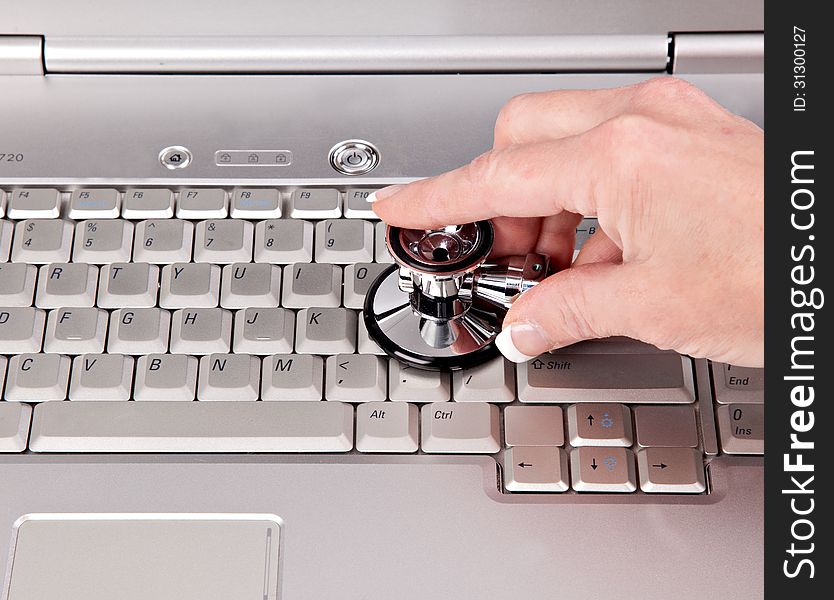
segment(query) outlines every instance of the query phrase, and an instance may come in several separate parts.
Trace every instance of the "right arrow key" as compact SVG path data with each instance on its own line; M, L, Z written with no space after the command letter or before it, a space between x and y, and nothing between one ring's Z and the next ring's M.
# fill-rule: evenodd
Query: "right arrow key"
M701 493L705 491L705 473L702 454L699 450L691 448L665 448L660 447L643 449L637 453L637 458L641 490L648 493Z

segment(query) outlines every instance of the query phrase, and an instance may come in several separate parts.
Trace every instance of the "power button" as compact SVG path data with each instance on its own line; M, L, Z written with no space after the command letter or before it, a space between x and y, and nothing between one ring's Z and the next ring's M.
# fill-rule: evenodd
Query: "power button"
M379 152L373 145L366 141L360 140L346 140L333 147L330 152L330 164L337 171L345 175L359 175L367 173L374 169L379 162Z

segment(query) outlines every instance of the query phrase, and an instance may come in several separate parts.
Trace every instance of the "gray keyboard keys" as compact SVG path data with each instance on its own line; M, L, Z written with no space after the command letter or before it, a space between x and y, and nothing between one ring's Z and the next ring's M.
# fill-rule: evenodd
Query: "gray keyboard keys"
M0 306L7 307L27 307L32 304L37 276L37 266L20 263L0 263Z
M12 356L9 360L5 397L7 401L35 402L54 401L63 401L66 397L70 366L70 361L68 357L56 354L21 354Z
M358 319L357 350L360 354L371 354L381 356L386 356L386 354L375 341L370 339L364 319L361 315Z
M86 354L73 358L69 395L69 400L100 401L125 401L130 399L133 377L134 357L117 354Z
M88 219L114 219L119 216L121 201L121 196L118 190L110 188L97 188L95 189L77 189L72 192L69 207L68 217L75 220Z
M234 321L234 352L262 355L291 353L293 348L295 325L295 315L292 311L281 308L249 308L236 311Z
M338 354L327 358L325 373L326 377L325 398L329 400L352 402L384 401L386 397L387 377L386 360L376 356L355 354Z
M135 401L194 401L197 381L198 361L195 357L179 354L152 354L145 356L141 356L137 362L134 396Z
M190 221L175 219L164 220L160 219L151 219L137 223L134 236L133 260L137 262L146 262L158 264L169 264L177 262L187 262L191 259L194 226Z
M323 384L324 362L320 356L289 354L278 354L264 357L262 367L262 387L261 396L263 401L321 401L323 396Z
M378 263L390 264L394 262L388 250L385 240L387 226L385 222L380 221L375 224L375 249L374 260Z
M6 212L8 217L15 220L30 219L54 219L60 216L60 192L52 188L22 188L11 191Z
M284 268L282 306L289 308L303 308L312 306L321 307L339 307L341 299L342 273L340 267L328 264L304 263L298 263Z
M416 402L420 403L433 402L445 402L450 400L450 374L438 371L430 371L418 369L392 359L389 361L388 374L389 398L394 401Z
M125 193L122 211L123 219L164 219L172 217L174 213L173 207L174 201L172 190L161 188L128 188Z
M425 405L421 408L421 449L427 453L482 453L491 454L500 450L499 435L499 412L497 406L486 403L434 403Z
M74 307L92 307L95 303L98 275L98 267L81 263L59 263L42 266L39 271L36 300L36 306L43 308Z
M694 392L691 360L671 353L633 354L620 354L564 353L544 354L531 361L518 365L518 394L520 402L542 402L546 403L575 402L664 403L694 403Z
M573 489L579 492L604 492L627 493L636 491L636 477L633 454L630 450L623 448L611 448L583 447L572 450L570 455L571 473Z
M404 403L378 402L368 402L358 406L356 410L356 449L361 452L404 453L416 452L418 448L418 423L419 413L416 406Z
M173 314L170 347L171 353L177 353L203 355L214 353L226 353L230 351L232 320L232 313L226 310L210 308L179 309Z
M222 274L220 305L225 308L267 307L278 307L280 298L281 286L281 268L275 265L251 263L238 263L224 266Z
M166 402L153 404L140 402L80 403L52 403L58 410L51 410L43 404L34 410L30 449L37 452L345 452L353 448L353 409L351 405L333 402L255 402L248 403L214 402Z
M280 195L277 189L243 188L236 188L233 193L231 213L232 218L249 219L268 219L281 217L281 208Z
M131 255L134 225L129 221L119 219L115 220L97 220L83 221L76 224L73 254L73 261L100 264L119 262L129 262Z
M512 402L515 398L515 371L514 364L499 357L479 366L454 372L452 376L454 399L458 402L474 401L483 402Z
M353 310L338 308L312 308L299 310L296 317L296 352L306 354L325 354L354 353L357 327L357 314Z
M314 230L312 223L301 220L289 220L271 219L258 222L256 226L254 258L255 262L277 264L307 263L312 262Z
M107 331L108 311L92 308L63 308L49 312L44 343L44 352L72 354L97 353L103 353Z
M16 354L30 352L39 352L41 349L46 318L44 310L28 307L9 307L0 309L0 354Z
M351 263L372 261L374 256L374 227L369 221L350 219L329 219L317 223L315 233L315 261L323 263L347 264Z
M344 214L346 218L367 219L374 219L378 218L372 209L371 204L367 202L367 197L375 190L371 189L348 189L345 194L345 201Z
M539 446L535 447L515 446L504 451L503 464L504 487L511 492L565 492L568 488L568 464L566 452L560 448Z
M645 405L635 407L633 411L637 442L639 447L680 447L693 448L698 446L698 435L695 411L691 406L684 405L676 406L663 406Z
M110 316L110 330L107 347L109 353L135 354L144 354L167 351L168 347L171 316L168 311L157 308L137 308L135 309L122 309L113 311Z
M764 402L764 369L738 367L731 365L713 362L712 367L716 400L719 404L760 404Z
M688 448L670 448L656 447L640 450L637 454L638 469L640 477L640 486L643 491L649 493L702 493L706 490L703 458L699 450Z
M295 218L310 218L314 219L337 218L341 216L340 199L340 192L335 189L298 189L293 192L290 201L290 217Z
M254 226L251 222L234 219L220 219L200 222L197 226L194 250L194 261L199 262L217 264L228 264L236 262L251 262L254 233Z
M98 294L97 305L103 308L150 308L156 306L157 296L159 285L159 266L146 263L115 263L102 266L99 275Z
M12 261L35 264L44 264L56 262L68 262L70 257L74 227L70 223L57 219L46 220L38 219L30 219L16 223L11 256Z
M716 407L721 445L725 454L741 454L762 455L764 448L764 404L739 404L735 405L720 405Z
M0 219L0 262L6 262L9 258L12 237L14 228L11 222Z
M373 263L358 263L347 265L344 269L344 306L349 308L362 309L364 305L365 297L368 289L378 275L388 268L388 265Z
M200 360L197 399L204 401L254 401L258 399L260 388L260 375L261 367L260 360L256 357L245 354L214 354L203 356Z
M571 405L567 411L567 420L570 443L573 447L586 446L614 446L629 447L633 443L631 414L627 406L619 404L592 404L588 403Z
M203 188L201 189L184 189L180 191L176 212L177 218L186 219L224 219L228 213L228 202L225 190L218 188Z
M187 263L176 263L163 266L159 302L162 308L209 308L218 306L220 292L221 267L217 265L211 264Z
M32 409L29 405L17 402L0 402L0 453L17 453L25 451L29 434L29 429Z
M561 407L555 406L507 406L504 411L505 445L509 447L514 446L564 446L564 436L563 415Z

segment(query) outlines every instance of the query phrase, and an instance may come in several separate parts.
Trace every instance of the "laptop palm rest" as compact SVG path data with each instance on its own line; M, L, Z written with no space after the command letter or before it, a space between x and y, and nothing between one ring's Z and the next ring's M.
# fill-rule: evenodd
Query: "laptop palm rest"
M268 515L122 515L102 514L60 515L29 515L17 521L4 600L114 600L275 600L278 596L278 570L280 518Z

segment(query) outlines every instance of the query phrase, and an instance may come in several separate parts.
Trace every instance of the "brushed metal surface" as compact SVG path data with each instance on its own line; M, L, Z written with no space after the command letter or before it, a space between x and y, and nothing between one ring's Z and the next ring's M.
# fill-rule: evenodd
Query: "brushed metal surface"
M764 33L720 33L698 34L675 34L674 41L673 74L710 73L764 73Z
M0 75L43 75L42 38L35 36L4 36L0 34Z

